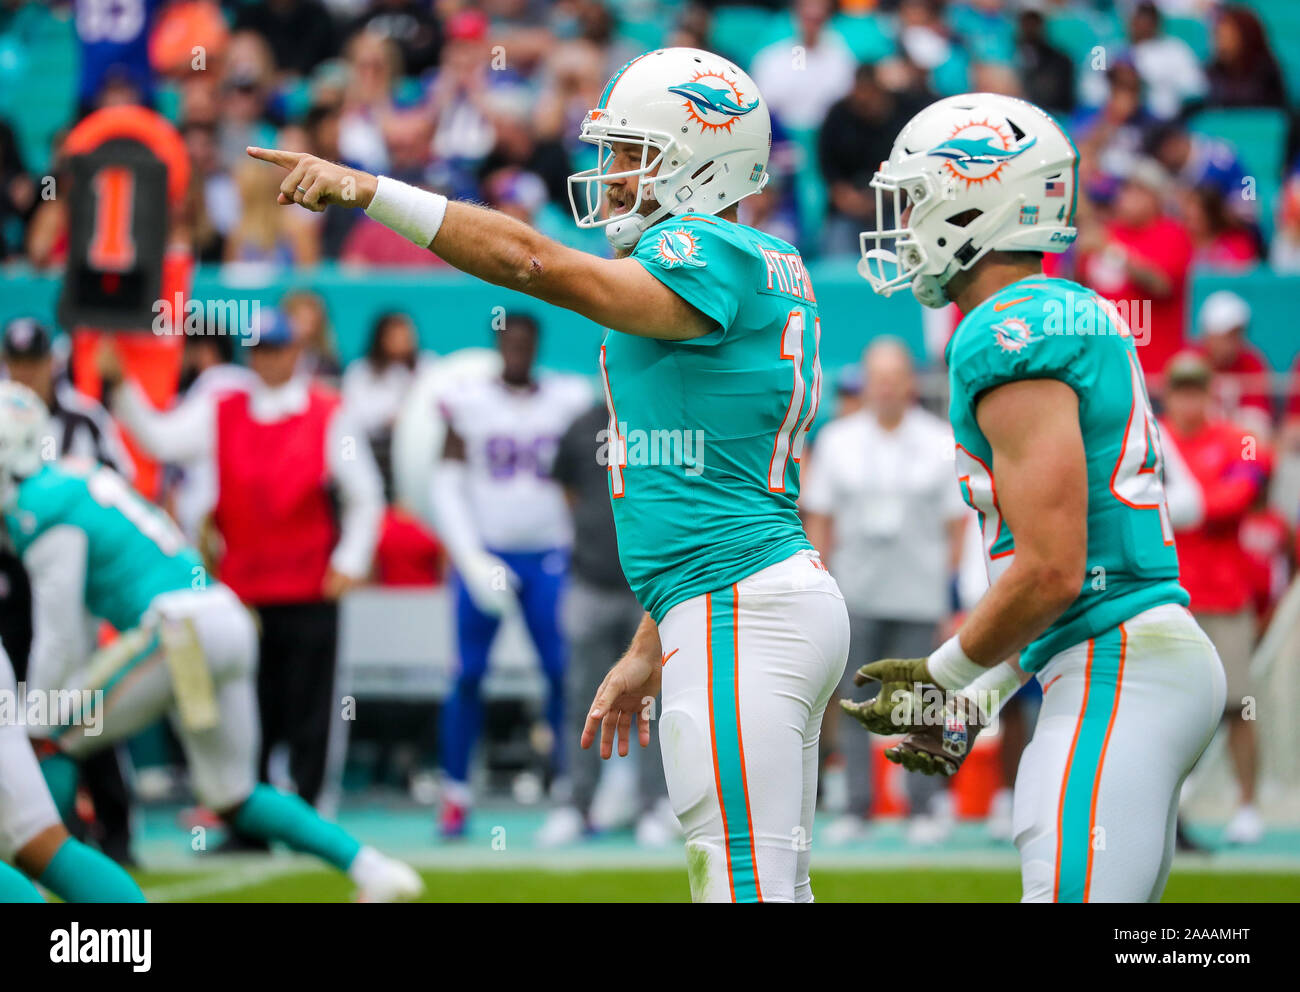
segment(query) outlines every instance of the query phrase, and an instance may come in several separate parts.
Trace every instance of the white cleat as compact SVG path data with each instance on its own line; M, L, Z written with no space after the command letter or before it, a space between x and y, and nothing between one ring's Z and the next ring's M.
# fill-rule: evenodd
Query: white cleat
M820 839L828 846L841 846L861 840L867 836L867 822L860 816L849 813L844 813L832 820L823 831Z
M928 815L920 815L909 818L906 834L907 841L910 845L925 847L939 845L946 840L950 832L950 824L942 818Z
M664 848L673 846L679 842L681 835L680 826L667 801L661 799L654 808L642 814L637 821L635 835L637 846L644 848Z
M563 805L551 810L538 832L535 839L536 845L540 848L552 849L576 844L582 840L585 832L586 824L582 815L575 806Z
M1230 821L1225 830L1224 838L1227 843L1237 845L1253 845L1258 843L1263 839L1265 832L1265 827L1262 819L1256 807L1252 805L1247 805L1239 808Z
M420 876L409 865L385 855L371 847L364 847L358 854L348 873L359 887L354 901L361 903L383 903L411 901L423 894L425 886Z

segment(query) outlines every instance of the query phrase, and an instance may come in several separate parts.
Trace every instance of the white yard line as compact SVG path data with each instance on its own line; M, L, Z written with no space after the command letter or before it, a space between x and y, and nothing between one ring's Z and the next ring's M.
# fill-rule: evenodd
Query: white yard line
M677 851L638 851L634 849L594 849L497 851L456 846L404 853L405 860L418 869L443 872L510 871L544 871L562 874L589 871L684 870L684 857ZM149 901L164 902L197 899L244 888L294 874L310 874L330 870L310 856L278 855L270 858L205 856L200 862L166 859L166 863L149 859L150 870L202 873L197 877L153 887L145 892ZM893 853L844 850L816 852L813 862L814 874L827 871L950 870L1017 870L1019 861L1014 851L995 850L955 852ZM1300 874L1300 862L1293 858L1266 856L1258 857L1179 855L1174 870L1205 873Z
M249 863L229 863L223 866L193 865L170 867L150 866L156 870L196 871L197 877L144 889L147 901L160 903L191 901L260 884L288 875L325 869L316 859L308 857L277 857Z

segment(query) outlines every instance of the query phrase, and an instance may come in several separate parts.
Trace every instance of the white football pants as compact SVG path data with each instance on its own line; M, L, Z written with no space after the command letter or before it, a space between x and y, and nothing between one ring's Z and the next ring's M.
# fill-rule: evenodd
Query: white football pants
M658 627L664 658L659 735L670 802L685 832L691 897L697 902L812 901L809 873L811 837L817 790L818 744L824 710L846 664L849 641L848 615L838 586L814 552L804 551L725 588L673 606Z
M1022 859L1023 901L1090 902L1158 902L1165 887L1173 855L1180 786L1215 733L1225 703L1225 676L1216 650L1186 609L1171 604L1145 611L1104 634L1059 653L1036 674L1043 686L1043 702L1034 735L1022 756L1014 789L1014 835Z

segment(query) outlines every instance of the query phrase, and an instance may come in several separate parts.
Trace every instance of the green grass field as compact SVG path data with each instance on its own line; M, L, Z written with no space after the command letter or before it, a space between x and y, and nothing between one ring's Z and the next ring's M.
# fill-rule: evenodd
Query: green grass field
M690 900L684 869L569 870L520 869L426 870L421 873L429 886L424 902L684 902ZM1013 869L920 868L813 871L813 887L819 902L1015 902L1021 893L1018 872ZM236 869L227 881L218 873L139 873L138 878L152 900L167 901L240 902L347 902L352 891L348 880L327 871L295 871L259 881L252 877L242 885ZM1174 872L1165 895L1165 902L1300 902L1300 873L1233 872L1183 870ZM218 891L203 891L210 881Z

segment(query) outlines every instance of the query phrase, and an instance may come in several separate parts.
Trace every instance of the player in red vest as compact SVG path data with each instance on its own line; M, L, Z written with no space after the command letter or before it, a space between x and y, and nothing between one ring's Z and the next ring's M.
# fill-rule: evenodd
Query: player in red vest
M115 412L149 453L165 463L211 458L217 479L210 521L222 547L216 565L221 578L261 619L261 659L258 682L263 738L260 769L265 780L270 749L283 740L290 748L290 771L300 796L314 804L324 784L330 731L337 708L334 691L339 597L368 576L383 512L382 483L364 432L348 420L336 393L299 372L302 348L282 314L262 307L245 337L254 378L245 389L219 391L160 415L132 383L116 391Z

